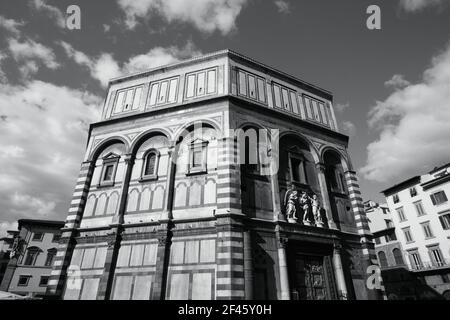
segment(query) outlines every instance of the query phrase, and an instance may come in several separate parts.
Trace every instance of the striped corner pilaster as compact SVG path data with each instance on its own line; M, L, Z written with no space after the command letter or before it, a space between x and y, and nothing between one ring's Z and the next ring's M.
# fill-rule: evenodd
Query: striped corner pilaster
M376 257L375 247L372 234L369 228L368 220L365 212L357 176L355 171L345 171L345 177L350 199L356 223L357 229L361 239L363 258L365 261L366 268L372 265L378 265L377 255ZM379 290L368 290L370 298L375 299L380 299L380 296L385 297L385 291L382 282ZM365 273L365 277L369 276Z
M55 298L61 298L66 278L67 268L69 267L75 245L75 238L76 234L75 230L80 224L90 185L94 167L94 162L90 161L87 161L82 163L79 175L78 177L66 220L65 225L62 230L61 240L59 245L57 251L52 272L51 273L46 291L47 296Z
M244 258L244 235L242 227L238 225L234 225L232 219L233 218L219 218L217 222L217 241L216 245L217 259L216 258L217 265L216 298L219 300L242 300L246 298L245 291Z
M217 170L218 174L217 189L217 210L216 215L233 213L240 214L242 213L241 208L241 196L240 187L241 183L240 179L240 168L238 156L237 144L235 141L234 137L226 137L219 141L218 146L218 159Z

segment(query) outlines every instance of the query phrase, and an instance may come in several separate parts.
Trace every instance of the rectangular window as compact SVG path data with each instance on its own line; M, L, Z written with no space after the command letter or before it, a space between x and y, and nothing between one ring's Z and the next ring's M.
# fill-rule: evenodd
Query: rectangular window
M281 90L279 86L277 85L273 85L274 99L274 101L275 107L280 108L282 108L281 95Z
M439 248L440 247L431 247L433 248L429 248L429 253L431 258L434 265L438 267L443 266L445 263L441 252Z
M209 72L208 70L207 76L208 80L207 81L207 93L214 93L216 90L216 70L210 70Z
M120 91L117 96L116 103L114 110L115 113L119 113L123 111L123 106L124 100L126 93L125 91Z
M134 91L132 88L131 90L127 90L126 93L125 103L124 104L123 111L127 111L131 109L133 96Z
M319 108L321 116L322 122L323 124L328 125L328 123L326 113L325 107L324 103L320 102L319 103Z
M411 197L415 197L417 195L417 191L415 187L411 187L409 190L410 194Z
M283 104L284 109L288 111L291 111L289 98L288 91L284 88L282 88L282 92Z
M266 101L266 94L265 81L263 80L264 79L258 78L257 82L258 86L258 100L261 102L265 103Z
M429 223L430 222L424 222L426 223L422 223L421 225L423 229L424 233L426 239L431 238L435 237L434 236L432 232L431 227Z
M160 86L160 90L159 94L158 103L161 104L166 102L167 93L168 85L168 81L163 81Z
M413 252L415 253L410 253L410 257L411 263L413 268L417 270L422 268L422 262L420 256L418 252Z
M61 238L61 235L59 234L54 234L53 237L52 242L59 242Z
M391 197L393 197L393 201L394 203L398 203L400 201L399 198L398 194L395 194Z
M189 173L202 173L206 172L207 156L207 141L203 142L190 144L190 158Z
M309 119L313 119L313 116L311 106L311 99L305 96L304 99L304 104L306 112L306 117Z
M39 286L47 286L49 278L49 276L41 276L40 279Z
M422 202L420 201L418 201L414 203L414 205L416 209L418 216L422 216L426 214L423 208Z
M242 95L247 96L247 89L246 78L246 74L244 72L240 71L239 72L239 94Z
M113 172L114 168L114 165L112 164L110 164L106 166L104 172L103 181L112 181Z
M139 108L140 101L142 92L142 87L138 87L135 92L132 109L134 110Z
M307 184L305 172L304 163L303 159L294 155L291 155L291 172L292 180L303 184Z
M195 74L192 74L187 76L187 82L186 93L186 97L189 98L194 97L195 91L195 78L196 78Z
M381 242L379 237L375 237L374 240L375 238L375 244L378 244L378 246Z
M314 116L314 120L317 122L321 122L320 115L319 116L318 102L314 100L310 100L312 101L312 105Z
M202 72L198 74L197 79L197 96L200 96L205 94L205 72Z
M158 83L155 83L151 85L149 103L150 106L154 106L156 103L157 97L157 93L159 85Z
M177 90L178 79L174 79L170 80L168 99L168 103L172 103L176 102L177 98L176 96Z
M404 212L403 207L398 208L396 209L400 222L406 221L407 220Z
M35 241L42 241L44 236L44 233L40 232L35 232L33 235L33 236L32 240Z
M296 94L296 93L292 91L291 90L290 95L292 106L292 111L296 114L300 114L299 107L298 109L298 104Z
M447 200L448 200L444 191L440 191L435 193L431 195L430 196L430 197L432 201L433 205L438 205L442 203L447 202Z
M256 80L254 76L250 75L248 75L249 94L249 97L253 99L256 99Z
M114 113L118 113L126 111L134 110L139 108L140 100L143 88L143 86L139 86L130 88L119 91L115 102Z
M18 284L16 285L21 286L28 286L29 281L32 276L28 275L22 275L20 276L19 277Z
M407 228L401 229L403 230L406 242L412 242L414 241L411 234L410 228L409 227Z
M440 221L443 229L446 230L450 230L450 212L447 211L447 212L439 216Z

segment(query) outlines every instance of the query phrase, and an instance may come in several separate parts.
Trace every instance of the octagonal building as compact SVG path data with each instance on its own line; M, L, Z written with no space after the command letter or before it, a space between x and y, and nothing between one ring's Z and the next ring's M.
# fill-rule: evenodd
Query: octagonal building
M376 259L357 181L347 149L349 138L338 130L330 92L230 50L224 50L177 63L110 80L100 121L90 125L87 147L48 284L47 295L61 299L139 299L148 300L171 299L287 299L297 300L346 299L382 299L382 284L367 286L368 271Z

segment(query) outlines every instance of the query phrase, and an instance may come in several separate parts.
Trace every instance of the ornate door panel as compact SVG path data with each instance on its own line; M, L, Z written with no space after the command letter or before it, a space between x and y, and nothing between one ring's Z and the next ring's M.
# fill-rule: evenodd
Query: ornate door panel
M295 262L295 275L293 292L297 292L298 300L326 300L331 298L328 295L327 284L324 263L324 256L296 255Z

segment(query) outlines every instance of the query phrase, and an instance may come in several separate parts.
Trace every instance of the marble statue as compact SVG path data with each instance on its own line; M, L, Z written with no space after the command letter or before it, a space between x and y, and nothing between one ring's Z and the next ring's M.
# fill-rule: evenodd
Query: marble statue
M312 210L312 211L315 222L316 225L322 227L323 225L322 217L320 213L320 202L317 195L315 194L311 197L310 198Z
M291 185L289 189L286 192L284 201L286 218L288 222L293 223L297 223L300 216L302 219L302 223L305 225L315 225L319 227L323 227L324 225L320 211L321 207L319 198L315 193L310 196L303 190L300 197L299 195L299 191L296 190L294 185ZM311 218L311 211L312 213L313 221Z
M296 222L297 218L296 212L297 214L296 205L296 204L298 200L297 191L293 191L289 194L286 206L286 215L289 222Z
M303 224L307 225L311 225L311 221L309 215L311 205L310 201L310 197L308 196L306 192L303 192L301 197L300 200L300 205L302 206L303 210Z

